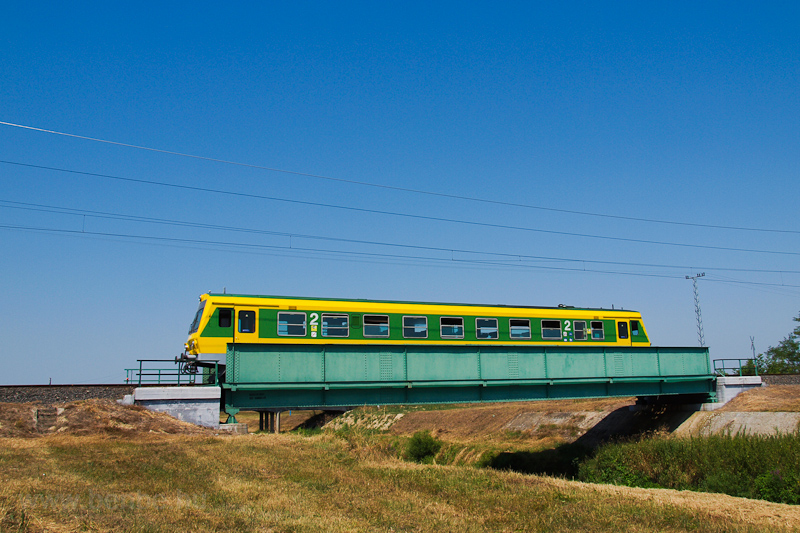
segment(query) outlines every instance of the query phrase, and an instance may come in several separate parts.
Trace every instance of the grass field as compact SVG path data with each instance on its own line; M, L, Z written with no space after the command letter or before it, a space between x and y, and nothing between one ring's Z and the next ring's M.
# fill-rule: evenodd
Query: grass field
M338 431L298 430L291 433L226 436L135 407L122 407L113 402L92 400L61 405L55 426L43 430L36 425L36 406L29 404L0 404L0 531L297 531L412 531L416 532L529 531L644 532L648 531L779 532L800 530L800 507L708 493L584 483L478 467L482 465L502 466L500 459L544 463L568 462L571 457L550 457L560 444L569 443L598 417L628 409L631 399L417 408L360 408L339 419ZM738 397L736 410L800 410L800 386L767 394L763 391ZM422 429L442 443L431 465L405 461L410 438ZM514 421L532 414L547 414L559 423L539 424L534 430L509 430ZM294 412L283 416L283 430L299 427L316 413ZM258 416L242 412L244 421L257 428ZM615 464L622 464L632 452L623 450ZM653 458L643 461L655 468L664 461ZM393 421L388 429L379 429L388 418Z
M389 447L397 445L392 439L373 439L368 432L340 434L328 432L305 436L298 434L236 436L161 435L140 437L60 436L0 439L0 528L4 531L413 531L425 532L518 531L677 531L735 532L744 531L793 531L800 525L800 513L795 507L715 495L585 484L471 467L421 465L400 460Z

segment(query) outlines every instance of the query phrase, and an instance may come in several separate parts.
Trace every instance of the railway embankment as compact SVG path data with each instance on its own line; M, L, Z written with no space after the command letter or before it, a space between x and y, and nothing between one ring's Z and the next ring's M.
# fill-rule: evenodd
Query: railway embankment
M109 384L104 385L14 385L0 386L0 403L36 403L51 404L93 399L119 399L128 394L132 394L134 385L123 385Z
M549 436L569 442L579 439L589 444L611 438L655 430L662 430L684 436L697 436L723 432L767 434L795 432L800 424L800 376L767 376L764 380L768 385L742 393L720 409L708 412L691 412L674 409L638 411L634 407L634 399L569 400L466 405L441 409L405 407L389 409L361 409L335 418L329 425L335 428L364 425L395 433L409 435L420 430L429 430L435 433L459 438L478 439L491 434L514 432L543 437ZM133 385L101 385L0 386L0 403L54 405L89 399L119 399L133 391ZM282 429L287 430L307 423L306 418L314 416L318 412L302 412L286 418ZM244 411L240 417L252 427L258 428L257 415L252 421Z
M800 385L800 375L761 375L762 379L765 384L770 385Z

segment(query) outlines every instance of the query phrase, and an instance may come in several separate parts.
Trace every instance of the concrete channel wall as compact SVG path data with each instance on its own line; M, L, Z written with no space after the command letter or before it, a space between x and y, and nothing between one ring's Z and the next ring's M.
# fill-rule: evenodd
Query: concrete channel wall
M800 412L696 412L674 432L679 436L706 436L722 434L730 434L769 435L793 433L800 428Z

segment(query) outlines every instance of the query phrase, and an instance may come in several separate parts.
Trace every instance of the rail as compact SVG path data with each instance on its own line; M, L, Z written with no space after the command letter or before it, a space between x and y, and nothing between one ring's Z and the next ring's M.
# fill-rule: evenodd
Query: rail
M713 360L714 373L719 376L758 376L757 364L756 360L752 358L748 358L746 359L717 359Z
M139 368L126 368L126 383L139 385L148 384L191 385L197 384L198 375L202 378L201 385L219 385L219 365L218 361L207 361L190 363L184 362L179 363L172 359L138 359ZM146 368L144 363L162 363L158 366L149 364ZM167 363L171 363L172 367L166 367Z

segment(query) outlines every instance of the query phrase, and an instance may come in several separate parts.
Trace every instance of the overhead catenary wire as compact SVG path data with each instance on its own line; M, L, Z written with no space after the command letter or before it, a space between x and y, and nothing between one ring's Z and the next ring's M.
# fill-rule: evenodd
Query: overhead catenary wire
M95 218L139 222L178 227L186 227L255 234L355 244L451 253L482 255L508 260L535 260L540 261L585 263L632 267L683 269L700 268L706 270L751 273L771 273L800 274L800 270L776 269L764 269L683 265L600 260L581 258L570 258L525 254L517 252L498 252L482 250L447 247L426 246L420 245L317 235L231 226L124 214L13 201L0 199L0 208L6 208L37 211Z
M800 256L800 252L773 250L766 250L662 241L561 231L504 224L483 222L434 216L341 205L250 193L203 187L97 173L10 161L0 159L0 164L6 164L52 171L151 185L215 194L279 202L357 212L457 224L472 226L540 233L546 234L642 244L749 253Z
M789 234L800 234L798 230L747 227L657 219L573 210L483 198L388 185L310 173L224 159L150 147L47 129L3 121L0 121L1 125L55 135L135 149L217 163L231 165L328 181L409 193L497 205L592 217L659 224L712 229Z
M617 271L594 269L588 269L584 267L563 267L548 265L533 265L510 261L478 261L467 259L457 259L442 257L418 256L346 250L333 250L317 248L283 245L271 245L251 243L235 243L228 241L216 241L205 239L193 239L173 237L126 234L114 232L105 232L0 224L1 229L40 232L76 236L151 241L161 243L221 247L228 249L237 248L248 250L277 250L287 252L303 252L340 255L358 257L432 262L438 263L461 264L475 266L520 269L528 269L594 273L642 277L676 279L683 279L683 276L658 273ZM741 284L789 289L800 288L800 285L795 285L760 282L742 282Z

